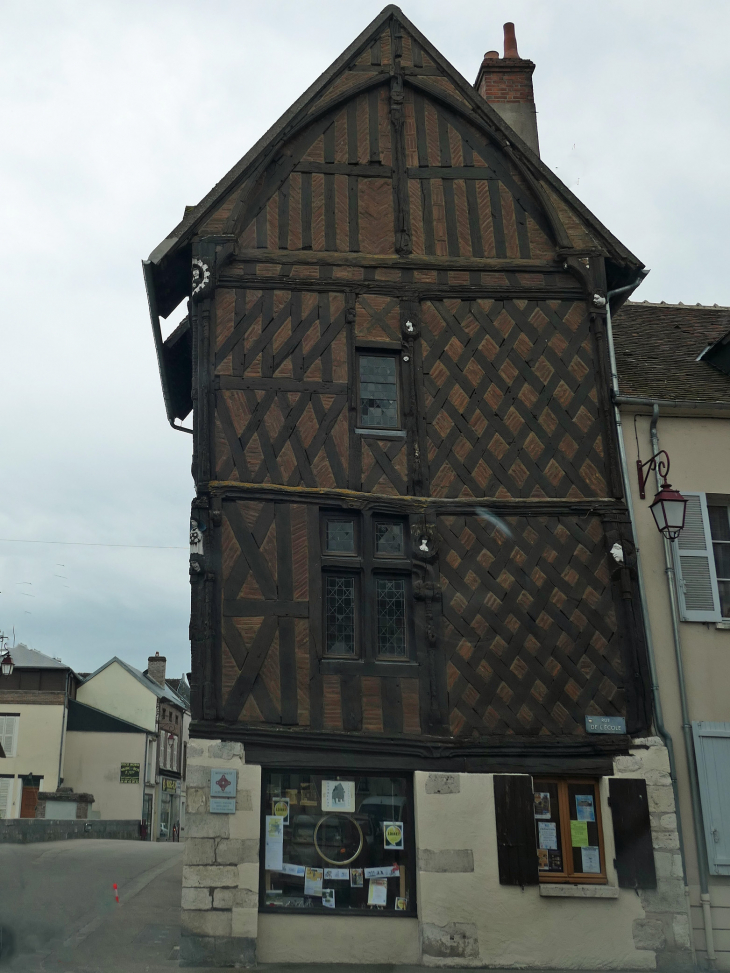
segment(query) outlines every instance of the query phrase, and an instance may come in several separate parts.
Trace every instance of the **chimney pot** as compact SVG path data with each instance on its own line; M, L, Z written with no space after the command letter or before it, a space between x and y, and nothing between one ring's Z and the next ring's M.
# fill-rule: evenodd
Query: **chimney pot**
M161 687L165 689L166 657L160 655L157 651L154 656L148 657L148 674L149 678L156 682Z
M498 51L493 50L485 53L484 58L487 59L499 59L499 55Z
M504 58L519 58L519 55L517 47L514 23L510 22L504 24Z

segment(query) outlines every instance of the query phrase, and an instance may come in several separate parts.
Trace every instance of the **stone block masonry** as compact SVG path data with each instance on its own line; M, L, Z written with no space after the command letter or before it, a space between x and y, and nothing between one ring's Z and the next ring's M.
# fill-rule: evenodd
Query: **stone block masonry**
M240 743L192 740L188 747L186 837L182 895L180 965L192 967L247 967L255 964L258 921L259 846L261 767L245 764L244 747ZM210 813L210 777L212 769L229 769L237 771L236 811L233 815Z

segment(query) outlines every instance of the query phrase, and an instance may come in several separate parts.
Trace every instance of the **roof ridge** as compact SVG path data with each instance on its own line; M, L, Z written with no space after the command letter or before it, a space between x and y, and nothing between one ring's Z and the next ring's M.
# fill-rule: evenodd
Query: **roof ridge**
M719 305L716 303L712 305L704 305L698 302L695 304L687 304L683 302L673 303L669 303L664 301L656 302L651 302L647 300L641 301L635 301L627 300L624 304L636 307L646 306L649 307L667 307L693 309L699 308L713 310L730 310L730 305Z

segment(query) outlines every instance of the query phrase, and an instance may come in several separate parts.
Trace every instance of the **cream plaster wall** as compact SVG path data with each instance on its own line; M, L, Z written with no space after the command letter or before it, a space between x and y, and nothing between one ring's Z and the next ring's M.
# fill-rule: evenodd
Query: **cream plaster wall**
M459 774L459 794L425 794L425 782L429 775L418 771L413 777L417 828L416 840L419 850L472 849L474 862L474 872L444 873L418 872L418 909L425 936L437 937L439 927L446 934L471 940L464 954L451 957L423 956L424 965L467 967L491 966L508 968L533 967L569 969L655 969L654 951L635 949L633 938L633 922L645 916L639 897L623 889L617 899L540 898L539 887L504 886L499 884L493 780L493 774ZM611 842L610 813L603 794L604 835ZM607 844L606 859L613 860L613 848ZM609 875L609 884L615 884L615 875Z
M348 917L274 915L260 914L258 922L257 961L265 963L420 964L419 921L414 918L360 916Z
M33 705L10 703L0 705L0 714L20 714L16 753L16 757L7 757L0 762L0 774L16 776L31 774L42 777L41 789L55 790L58 783L61 740L65 709L63 705ZM20 815L20 783L17 778L13 787L9 816L14 818Z
M151 690L144 687L139 681L116 662L112 662L109 666L80 686L77 691L77 697L79 701L154 732L156 724L156 708L157 698Z
M647 597L665 723L673 738L677 763L678 783L688 875L691 895L695 946L702 953L705 945L699 897L699 883L686 752L684 745L678 681L671 624L670 605L662 542L648 508L656 489L654 474L649 477L646 500L640 500L636 471L637 454L633 415L624 413L623 418L637 533ZM671 461L669 480L676 489L730 495L730 420L664 416L660 413L658 428L660 447L669 453ZM690 719L730 722L730 631L701 623L681 622L680 632ZM710 876L710 887L719 969L730 969L730 878ZM642 460L646 461L652 454L649 430L650 416L638 416L636 423Z
M144 771L145 734L121 733L106 733L71 731L67 733L64 773L64 786L71 786L76 792L91 793L94 797L93 810L100 812L101 820L140 820L142 816L142 803ZM120 782L121 762L140 763L140 784L124 784Z

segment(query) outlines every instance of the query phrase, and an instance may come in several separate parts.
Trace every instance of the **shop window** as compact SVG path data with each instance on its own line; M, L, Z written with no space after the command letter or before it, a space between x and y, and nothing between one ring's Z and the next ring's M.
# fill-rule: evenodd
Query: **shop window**
M412 645L411 620L408 608L411 598L411 568L406 521L371 512L361 515L346 515L340 512L325 512L322 517L323 597L324 652L326 656L345 659L409 660Z
M543 882L588 883L606 883L605 858L598 786L595 781L543 778L534 780L534 811L539 880Z
M416 915L412 787L408 777L348 775L322 775L293 772L265 772L263 784L261 879L261 910L326 914L354 912L389 915Z
M398 387L399 356L385 353L361 352L358 356L358 375L359 383L358 406L358 426L364 429L380 429L389 430L401 428Z

